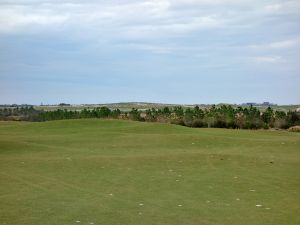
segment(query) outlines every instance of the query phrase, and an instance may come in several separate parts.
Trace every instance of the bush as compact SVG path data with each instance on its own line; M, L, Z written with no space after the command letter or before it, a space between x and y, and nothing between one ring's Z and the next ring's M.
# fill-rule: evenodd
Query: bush
M171 119L171 124L173 124L185 126L185 124L183 120L181 119L173 119L172 121Z
M207 125L204 121L203 123L203 120L199 119L196 119L192 122L191 127L201 128L199 127L207 127Z

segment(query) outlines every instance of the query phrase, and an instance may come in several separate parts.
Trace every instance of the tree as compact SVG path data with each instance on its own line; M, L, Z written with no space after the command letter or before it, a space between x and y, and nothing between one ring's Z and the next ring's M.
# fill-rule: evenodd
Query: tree
M170 107L164 107L162 111L163 115L164 115L168 117L170 116L171 112L169 108Z
M121 111L118 109L116 109L111 112L111 116L114 118L119 118L121 114Z
M265 124L265 128L272 127L273 127L273 124L274 120L273 122L274 114L273 109L270 107L268 107L262 115L262 119Z
M132 109L129 114L130 114L130 118L133 120L137 121L141 121L140 111L139 113L138 109L132 108Z
M175 114L177 118L183 118L184 114L184 111L182 107L180 106L175 106L173 111L174 111Z

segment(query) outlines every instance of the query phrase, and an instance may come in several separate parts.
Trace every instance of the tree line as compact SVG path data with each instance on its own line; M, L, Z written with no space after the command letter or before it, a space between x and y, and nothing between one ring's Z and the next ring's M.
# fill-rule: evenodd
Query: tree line
M252 106L248 107L240 107L235 108L230 105L221 105L219 108L213 105L209 108L202 109L197 106L193 108L184 108L180 106L170 107L166 107L159 109L154 108L144 111L133 108L128 112L122 112L121 110L117 109L112 110L106 107L100 107L92 109L75 110L59 109L51 111L37 110L32 107L8 108L0 109L0 120L13 120L36 121L44 121L70 119L93 118L104 118L125 119L138 121L153 122L171 123L191 127L207 127L224 128L257 129L263 129L276 128L285 129L293 126L300 125L300 115L295 111L291 111L287 112L275 110L270 107L263 111L261 111L257 108Z
M184 108L180 106L177 106L173 108L166 107L162 109L149 109L142 113L134 108L130 113L130 117L134 120L157 122L166 122L191 127L199 127L232 128L248 129L275 128L285 129L300 124L300 115L295 111L290 111L286 113L283 111L274 110L270 107L262 112L254 106L246 107L240 107L234 108L229 105L221 105L219 108L214 105L209 108L202 109L197 106L193 108Z

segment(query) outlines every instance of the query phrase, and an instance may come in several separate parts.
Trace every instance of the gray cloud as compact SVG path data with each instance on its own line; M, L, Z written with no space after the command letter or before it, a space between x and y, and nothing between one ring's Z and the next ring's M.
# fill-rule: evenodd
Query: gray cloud
M53 1L34 0L28 1L18 0L16 1L2 1L0 11L0 32L5 33L28 32L35 30L46 28L50 30L57 30L62 29L70 31L75 30L82 30L90 32L91 36L105 33L109 36L120 35L126 37L142 38L147 37L182 34L188 33L200 30L224 28L228 29L235 28L241 28L262 23L272 19L276 19L280 20L282 16L293 13L299 16L300 3L296 1L267 1L213 0L159 0L137 1Z

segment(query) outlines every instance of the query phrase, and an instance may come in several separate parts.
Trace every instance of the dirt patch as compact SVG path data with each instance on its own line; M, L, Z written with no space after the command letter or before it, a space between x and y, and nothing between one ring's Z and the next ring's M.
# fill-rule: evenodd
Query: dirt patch
M300 126L292 126L294 127L290 127L288 130L288 131L293 132L300 132Z

